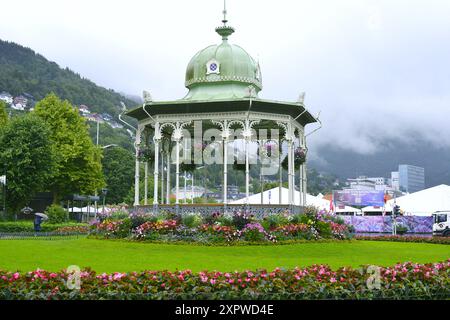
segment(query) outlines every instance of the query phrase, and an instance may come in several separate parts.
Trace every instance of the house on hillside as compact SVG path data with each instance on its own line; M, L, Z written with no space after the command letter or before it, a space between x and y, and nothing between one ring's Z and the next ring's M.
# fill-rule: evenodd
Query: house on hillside
M78 108L79 112L84 116L85 115L87 115L91 113L88 106L84 105L80 105Z
M21 95L19 95L13 99L13 102L11 106L13 109L21 111L24 111L27 106L28 100L25 96Z
M113 121L113 118L110 114L106 113L102 113L101 115L102 119L106 121L107 122L111 121L112 119Z
M13 102L13 96L9 93L4 91L0 93L0 100L5 102L8 106L12 104Z

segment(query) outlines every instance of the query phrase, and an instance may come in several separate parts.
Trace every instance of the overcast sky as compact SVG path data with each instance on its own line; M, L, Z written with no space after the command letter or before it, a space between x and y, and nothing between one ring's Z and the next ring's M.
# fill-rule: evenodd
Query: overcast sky
M306 91L306 103L310 111L317 115L320 110L324 127L310 138L312 145L331 141L363 153L375 151L379 143L387 138L396 137L411 142L415 131L422 132L431 142L450 147L450 1L446 0L244 0L227 0L229 24L236 28L236 33L230 37L230 42L238 44L260 61L264 88L259 96L270 99L296 101L300 92ZM221 40L214 30L221 20L222 0L173 0L155 1L45 0L35 1L16 0L1 2L0 38L28 46L63 67L67 67L103 86L128 93L141 95L143 89L148 90L156 100L169 100L181 98L185 95L184 80L185 69L191 57L199 50Z

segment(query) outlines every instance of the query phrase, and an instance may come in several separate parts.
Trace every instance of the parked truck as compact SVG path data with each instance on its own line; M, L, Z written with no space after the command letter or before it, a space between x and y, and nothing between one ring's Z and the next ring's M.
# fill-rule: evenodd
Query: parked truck
M434 221L433 226L433 236L441 236L450 237L450 211L438 211L433 214Z

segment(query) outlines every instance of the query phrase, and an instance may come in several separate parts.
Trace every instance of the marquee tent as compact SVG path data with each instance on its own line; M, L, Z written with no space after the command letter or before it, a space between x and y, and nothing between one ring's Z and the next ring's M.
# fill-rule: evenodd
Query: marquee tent
M420 191L404 196L400 197L395 200L397 205L399 205L401 210L407 215L424 216L430 216L433 212L439 211L450 210L450 186L446 185L440 185ZM392 206L394 203L394 199L387 201Z
M306 205L311 205L317 207L322 210L330 210L330 201L318 196L317 197L309 194L307 194L306 199ZM263 192L263 204L280 204L279 199L279 187L272 188L274 189L267 190ZM261 193L260 193L249 196L249 204L261 204ZM347 206L343 208L336 208L337 213L351 212L358 213L361 211L358 209ZM283 187L281 197L282 195L281 201L282 200L281 204L288 204L288 189ZM295 191L294 196L295 205L299 205L300 201L300 195L299 191ZM245 198L230 202L230 204L245 204Z

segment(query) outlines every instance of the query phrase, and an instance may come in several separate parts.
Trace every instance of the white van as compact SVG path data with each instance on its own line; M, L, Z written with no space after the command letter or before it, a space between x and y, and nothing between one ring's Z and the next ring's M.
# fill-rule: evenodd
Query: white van
M450 211L438 211L433 214L434 221L433 228L433 235L450 237Z

